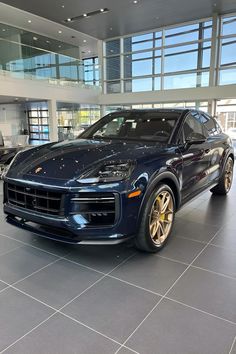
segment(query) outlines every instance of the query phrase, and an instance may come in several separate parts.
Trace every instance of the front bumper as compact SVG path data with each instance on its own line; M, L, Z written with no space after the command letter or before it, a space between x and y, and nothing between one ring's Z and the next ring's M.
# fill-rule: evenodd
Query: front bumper
M117 203L116 207L118 211L114 224L111 225L89 226L84 223L81 223L81 217L72 213L71 201L73 198L75 191L73 189L73 194L69 189L65 191L65 196L63 199L63 215L50 215L34 210L23 208L18 205L12 205L7 198L5 198L4 207L4 211L7 215L6 220L10 224L20 228L37 234L44 237L67 243L96 244L114 244L122 242L133 237L136 232L138 211L141 200L141 198L136 198L132 200L128 200L126 191L113 191L116 196ZM94 192L94 188L90 189L88 187L85 193ZM106 191L103 188L102 193L111 193L110 189ZM75 192L80 193L80 189Z

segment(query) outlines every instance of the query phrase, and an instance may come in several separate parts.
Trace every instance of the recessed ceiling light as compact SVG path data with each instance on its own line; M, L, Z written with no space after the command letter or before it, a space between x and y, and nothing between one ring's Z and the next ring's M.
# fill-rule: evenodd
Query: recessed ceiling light
M67 18L67 22L71 22L71 18Z
M84 12L83 17L87 17L87 14L85 13Z
M1 30L4 32L7 30L4 28Z
M110 28L109 28L111 32L113 29L111 26Z
M62 8L65 8L65 5L61 5Z
M58 48L61 48L61 45L58 45Z
M49 44L51 42L48 40L45 42Z
M85 39L82 41L85 43L88 41Z
M15 98L16 101L20 99L19 98Z
M137 4L138 2L138 0L133 0L133 4Z
M60 30L58 30L58 33L61 34L63 32Z
M29 20L28 19L28 23L31 23L33 21Z
M101 7L100 12L104 12L104 9L102 8Z
M91 53L91 50L88 50L88 53Z
M39 39L37 37L33 37L33 40L37 41Z

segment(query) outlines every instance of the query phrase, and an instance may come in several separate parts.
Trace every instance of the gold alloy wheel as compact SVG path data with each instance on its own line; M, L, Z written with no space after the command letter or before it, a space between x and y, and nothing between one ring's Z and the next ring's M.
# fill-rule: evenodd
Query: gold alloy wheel
M152 206L150 215L149 220L149 229L151 238L155 245L159 246L165 241L168 236L171 229L172 224L174 216L174 205L172 195L167 191L161 191L157 196Z
M224 182L225 184L225 188L227 192L230 190L232 184L233 176L233 160L230 158L229 158L226 164L225 173L225 178Z

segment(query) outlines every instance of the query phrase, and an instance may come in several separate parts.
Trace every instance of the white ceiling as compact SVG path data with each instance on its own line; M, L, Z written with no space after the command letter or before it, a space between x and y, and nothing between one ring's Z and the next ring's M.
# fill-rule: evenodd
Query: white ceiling
M131 0L59 0L5 0L4 3L8 4L32 13L58 23L58 25L52 24L54 31L62 25L66 25L67 27L72 29L100 39L104 39L148 30L160 27L203 18L210 17L214 11L221 14L236 11L236 0L137 0L136 4ZM107 8L111 11L107 13L95 15L88 18L83 18L77 21L64 24L63 20L97 10L101 8Z
M79 47L82 53L81 57L89 57L96 56L97 52L97 39L92 37L88 35L67 27L62 24L58 24L52 21L13 7L0 2L0 23L7 24L19 28L23 29L27 31L36 33L49 38L59 40L57 41L68 43ZM58 33L59 30L63 33ZM31 23L28 22L30 19Z

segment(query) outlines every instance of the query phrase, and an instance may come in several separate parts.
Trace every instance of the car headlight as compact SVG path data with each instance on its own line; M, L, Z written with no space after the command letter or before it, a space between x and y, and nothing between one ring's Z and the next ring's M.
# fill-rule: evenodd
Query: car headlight
M83 183L99 183L114 182L123 180L128 178L131 174L135 166L135 162L131 161L109 161L111 162L107 162L91 171L81 176L77 180L78 182Z

